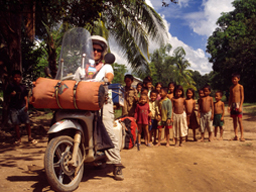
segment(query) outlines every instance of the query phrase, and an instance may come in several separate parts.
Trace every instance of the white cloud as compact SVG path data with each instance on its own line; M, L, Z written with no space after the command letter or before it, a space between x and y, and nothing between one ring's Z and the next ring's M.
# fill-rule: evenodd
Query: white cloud
M154 7L150 0L145 0L146 4L152 7L153 9Z
M172 55L172 51L176 48L180 46L183 47L186 53L186 59L190 62L191 66L190 69L199 71L202 75L206 73L209 73L212 69L212 64L209 63L204 51L201 49L194 50L194 49L178 39L177 37L173 37L169 32L168 35L168 39L166 39L166 43L170 43L173 47L171 53ZM129 66L127 61L123 54L118 47L114 40L115 39L111 39L109 43L110 43L110 47L112 52L116 57L116 62L120 64L124 64L127 66L128 70L130 70L130 66ZM159 48L159 45L152 41L151 40L149 47L149 51L152 53L154 50ZM168 24L165 19L166 26L170 25Z
M186 59L190 62L191 66L189 67L190 69L199 71L202 75L206 73L209 73L212 69L212 64L209 63L204 51L201 49L194 50L194 49L178 39L177 37L173 37L170 33L169 36L168 43L170 43L173 47L172 51L173 50L178 47L183 47L186 53Z
M217 27L216 22L219 17L220 17L222 12L229 12L233 10L234 8L231 3L234 1L232 0L217 0L219 1L213 0L204 0L202 4L203 9L199 12L195 12L186 14L185 19L187 20L188 24L193 30L196 33L200 35L204 35L208 37L215 29Z
M179 0L178 3L179 6L182 7L187 7L189 4L189 0Z
M220 17L222 12L227 12L233 10L231 3L234 0L217 0L219 1L213 0L203 0L203 7L202 11L186 14L185 18L188 22L189 26L193 29L194 32L205 37L206 35L207 37L216 29L216 20ZM172 50L180 46L182 46L186 52L186 59L190 62L191 66L190 69L199 71L202 75L211 71L212 71L212 64L208 62L208 57L205 53L201 48L194 49L177 38L168 33L168 39L165 41L171 44L173 48ZM111 51L116 55L116 62L120 64L125 64L129 67L126 60L123 56L115 42L112 39L110 43ZM157 0L146 0L147 4L151 6L156 10L161 10L161 1ZM154 42L150 42L149 50L152 54L152 52L160 47ZM171 24L166 21L164 15L162 15L166 26L168 32ZM188 0L180 0L182 6L187 6L189 2ZM160 14L166 13L164 9L164 12L160 12Z

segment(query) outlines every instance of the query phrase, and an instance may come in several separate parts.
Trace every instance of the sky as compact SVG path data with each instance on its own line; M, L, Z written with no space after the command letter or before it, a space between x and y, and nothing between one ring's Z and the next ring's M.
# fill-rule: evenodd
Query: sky
M165 40L166 43L170 43L173 47L172 50L180 46L184 48L186 52L186 59L191 63L190 69L199 71L203 75L212 71L212 64L208 60L209 55L206 51L207 39L213 32L217 28L216 21L220 17L222 12L231 12L234 8L232 5L233 0L177 0L180 2L177 4L170 3L168 7L162 7L162 0L146 0L147 4L152 7L160 14L164 21L166 28L168 34ZM120 64L128 64L124 57L121 56L115 43L110 42L110 46L111 50L116 56L116 62ZM150 40L149 49L151 53L160 46ZM169 0L165 0L165 2L170 2Z

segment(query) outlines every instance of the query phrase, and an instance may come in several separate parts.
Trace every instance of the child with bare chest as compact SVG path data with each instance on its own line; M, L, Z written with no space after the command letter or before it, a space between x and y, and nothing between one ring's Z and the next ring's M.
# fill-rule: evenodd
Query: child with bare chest
M244 100L244 89L242 85L240 84L239 83L240 79L240 75L238 74L232 74L232 80L233 86L230 87L230 92L228 112L229 110L231 115L230 115L233 119L233 124L234 128L235 136L232 140L238 140L238 136L237 121L238 121L240 129L241 134L240 141L244 142L245 140L243 134L242 115L242 107Z
M199 142L204 142L204 137L205 129L207 129L209 136L208 140L211 141L212 139L212 137L211 136L213 131L212 124L214 110L213 99L210 95L211 90L209 85L205 85L203 89L204 93L204 97L200 98L199 101L198 117L200 118L200 122L201 140L200 138Z
M175 146L178 146L178 137L180 138L180 143L179 145L182 146L183 144L184 139L187 134L187 122L185 108L185 101L183 88L181 85L177 85L174 90L174 97L172 98L173 108L172 118L171 120L173 123L173 133L175 142Z
M216 101L214 103L214 116L213 125L215 128L215 138L217 138L217 135L218 127L220 127L220 136L219 140L223 140L223 132L224 116L224 108L225 108L224 104L221 100L222 96L222 92L221 91L217 91L215 94L215 99Z
M196 130L199 126L197 120L195 112L195 107L196 103L194 99L194 90L192 88L188 88L186 94L187 97L185 101L185 105L187 118L187 122L188 128L193 130L193 135L194 141L197 141L196 136ZM188 139L187 137L186 139Z
M170 82L168 85L168 92L167 97L171 100L174 95L174 89L176 85L174 82Z

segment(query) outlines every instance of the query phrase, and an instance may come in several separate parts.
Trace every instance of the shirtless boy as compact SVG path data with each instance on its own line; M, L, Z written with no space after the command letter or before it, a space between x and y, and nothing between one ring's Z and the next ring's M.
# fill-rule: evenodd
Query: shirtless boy
M200 123L201 139L197 141L202 142L204 142L204 137L205 129L209 130L208 131L209 136L208 140L211 141L212 141L212 134L213 130L212 123L214 112L213 98L210 96L209 96L211 92L211 89L209 85L205 85L203 89L204 93L204 97L200 98L199 101L198 117L200 118Z
M184 139L187 135L187 128L188 130L187 123L187 119L185 110L185 101L183 87L180 85L176 85L174 91L174 97L172 98L173 110L171 121L173 122L173 133L175 142L175 146L178 146L178 138L180 138L180 142L179 146L183 146Z
M244 142L245 140L243 134L242 115L242 107L244 100L244 89L242 85L240 83L239 85L240 75L238 74L232 74L232 80L233 86L230 87L230 94L229 98L228 111L230 112L231 116L233 119L233 124L234 128L235 136L232 140L238 140L238 136L237 121L238 121L240 129L241 134L240 141Z
M220 127L220 135L219 140L223 140L223 132L224 116L224 112L225 108L224 104L221 100L222 96L222 92L221 91L217 91L215 94L215 99L216 101L214 103L214 116L213 125L215 128L215 138L216 140L217 136L218 127Z

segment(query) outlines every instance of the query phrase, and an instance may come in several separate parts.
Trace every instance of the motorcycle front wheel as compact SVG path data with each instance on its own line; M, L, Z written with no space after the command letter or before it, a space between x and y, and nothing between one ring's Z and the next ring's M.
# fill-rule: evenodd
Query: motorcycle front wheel
M68 164L72 157L73 147L74 143L72 138L68 136L58 136L60 137L53 138L49 143L46 149L44 160L44 165L46 174L48 181L52 188L56 191L65 192L69 192L73 191L78 187L80 182L81 182L83 175L84 168L84 164L81 166L79 172L75 175L76 168ZM79 148L77 156L77 166L78 164L79 166L83 159L82 154L80 148Z

